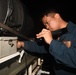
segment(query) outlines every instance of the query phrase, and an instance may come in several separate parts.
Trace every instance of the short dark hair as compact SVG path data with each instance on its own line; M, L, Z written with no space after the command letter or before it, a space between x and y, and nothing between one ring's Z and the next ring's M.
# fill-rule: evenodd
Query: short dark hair
M62 13L60 9L52 8L48 8L50 9L46 9L41 12L41 19L45 14L47 17L48 14L53 13L59 13L61 16L61 12Z
M42 14L44 17L44 15L48 15L50 13L58 13L56 10L52 9L47 9L49 10L45 10Z

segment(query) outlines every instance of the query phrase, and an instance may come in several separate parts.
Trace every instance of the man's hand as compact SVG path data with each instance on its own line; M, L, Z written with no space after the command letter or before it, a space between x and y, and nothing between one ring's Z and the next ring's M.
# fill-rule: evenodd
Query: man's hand
M18 41L17 44L17 48L25 47L24 46L24 42L22 41Z
M53 40L52 35L50 31L46 29L42 29L42 31L38 34L36 34L37 39L38 38L42 38L43 37L46 43L49 44L50 44L52 40Z

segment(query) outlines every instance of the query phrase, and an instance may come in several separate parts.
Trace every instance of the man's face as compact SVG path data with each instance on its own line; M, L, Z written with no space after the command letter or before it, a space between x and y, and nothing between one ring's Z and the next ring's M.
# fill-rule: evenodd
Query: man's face
M42 19L42 21L44 25L48 30L53 31L60 29L59 28L59 22L57 18L57 17L46 16L46 14Z

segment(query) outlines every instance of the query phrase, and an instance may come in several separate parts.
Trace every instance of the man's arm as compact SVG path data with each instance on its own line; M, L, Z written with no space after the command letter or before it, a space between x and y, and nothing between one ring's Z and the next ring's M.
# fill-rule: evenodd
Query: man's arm
M38 45L37 42L27 41L18 41L17 46L17 48L21 48L22 47L26 50L32 52L41 53L39 54L43 53L47 53L47 52L44 45ZM48 48L47 49L48 51Z
M64 44L63 43L56 40L52 40L51 45L50 43L49 51L55 58L58 63L64 64L70 67L76 68L76 57L75 59L76 55L76 46L72 46L69 48Z

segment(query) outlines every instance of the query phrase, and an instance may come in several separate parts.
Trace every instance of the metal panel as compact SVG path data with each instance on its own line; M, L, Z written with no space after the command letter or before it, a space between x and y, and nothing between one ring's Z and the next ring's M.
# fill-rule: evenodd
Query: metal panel
M0 37L0 58L10 55L17 52L17 45L16 47L17 41L17 37Z

